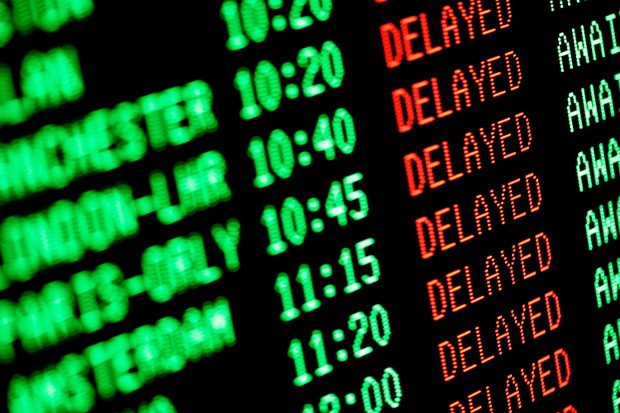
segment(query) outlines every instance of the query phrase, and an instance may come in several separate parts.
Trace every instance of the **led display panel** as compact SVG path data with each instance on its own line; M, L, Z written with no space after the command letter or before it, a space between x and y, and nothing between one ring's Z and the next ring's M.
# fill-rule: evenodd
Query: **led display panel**
M382 413L392 412L491 413L620 413L620 146L617 133L620 117L620 3L600 0L218 0L163 2L137 0L0 0L0 411L11 413L158 413L211 412Z

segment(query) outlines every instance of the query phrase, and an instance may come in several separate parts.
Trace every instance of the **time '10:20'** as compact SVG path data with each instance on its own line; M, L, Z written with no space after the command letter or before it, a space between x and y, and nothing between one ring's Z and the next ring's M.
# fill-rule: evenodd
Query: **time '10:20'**
M263 60L258 63L253 75L246 67L239 68L235 76L234 85L240 92L242 106L240 117L246 121L260 116L264 109L268 111L274 111L279 108L283 95L290 99L296 99L300 94L300 89L297 84L291 83L285 86L283 91L281 76L288 79L294 77L296 73L296 66L291 62L284 62L279 72L270 61ZM315 81L320 71L324 81L331 88L338 88L342 85L345 72L341 51L333 41L325 41L320 51L311 46L300 49L297 58L297 66L306 70L301 82L301 91L305 97L313 97L326 92L326 85Z

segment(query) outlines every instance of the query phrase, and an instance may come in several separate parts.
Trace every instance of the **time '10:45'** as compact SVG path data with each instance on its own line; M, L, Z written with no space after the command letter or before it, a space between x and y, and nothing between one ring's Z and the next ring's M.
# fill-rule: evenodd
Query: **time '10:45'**
M294 197L289 197L284 200L279 216L275 207L271 204L265 207L260 221L267 229L269 240L267 251L268 255L278 255L288 250L288 243L283 239L280 222L281 222L285 238L293 245L298 246L304 243L308 230L305 207ZM343 178L342 184L338 181L332 182L325 203L325 211L328 218L336 218L339 225L343 226L347 225L349 216L354 220L361 220L368 215L369 207L367 197L364 191L354 189L353 185L363 179L362 173L356 173ZM320 202L315 196L306 201L308 210L313 213L318 212L321 208ZM310 227L314 233L324 231L324 221L320 218L311 220ZM344 202L345 198L349 201L358 201L360 210L350 210Z

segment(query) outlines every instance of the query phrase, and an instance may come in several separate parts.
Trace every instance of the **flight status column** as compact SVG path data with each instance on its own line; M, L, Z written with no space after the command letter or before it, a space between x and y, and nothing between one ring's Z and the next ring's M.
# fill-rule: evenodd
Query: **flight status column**
M408 232L406 239L415 291L425 290L425 307L415 313L416 324L426 333L420 351L433 361L424 365L428 383L418 385L424 394L442 394L433 406L454 413L485 411L514 411L529 408L569 412L576 411L569 391L575 379L572 369L574 346L562 338L570 319L562 309L573 300L569 291L562 287L555 260L556 239L563 235L549 219L552 215L548 199L553 197L553 176L539 159L548 149L539 109L530 102L539 81L531 46L518 36L532 22L527 14L541 11L507 1L399 6L379 27L386 72L394 73L392 82L393 130L400 132L403 143L401 177L410 199L405 201ZM395 3L387 1L381 7L390 7Z

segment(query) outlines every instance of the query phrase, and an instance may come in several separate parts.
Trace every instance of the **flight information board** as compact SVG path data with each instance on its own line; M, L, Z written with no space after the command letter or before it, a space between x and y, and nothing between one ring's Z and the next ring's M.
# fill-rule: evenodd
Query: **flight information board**
M220 0L169 2L102 0L0 0L0 358L2 411L13 413L115 412L140 413L268 411L306 413L448 412L620 412L620 251L620 146L616 132L620 118L619 3L596 0Z

